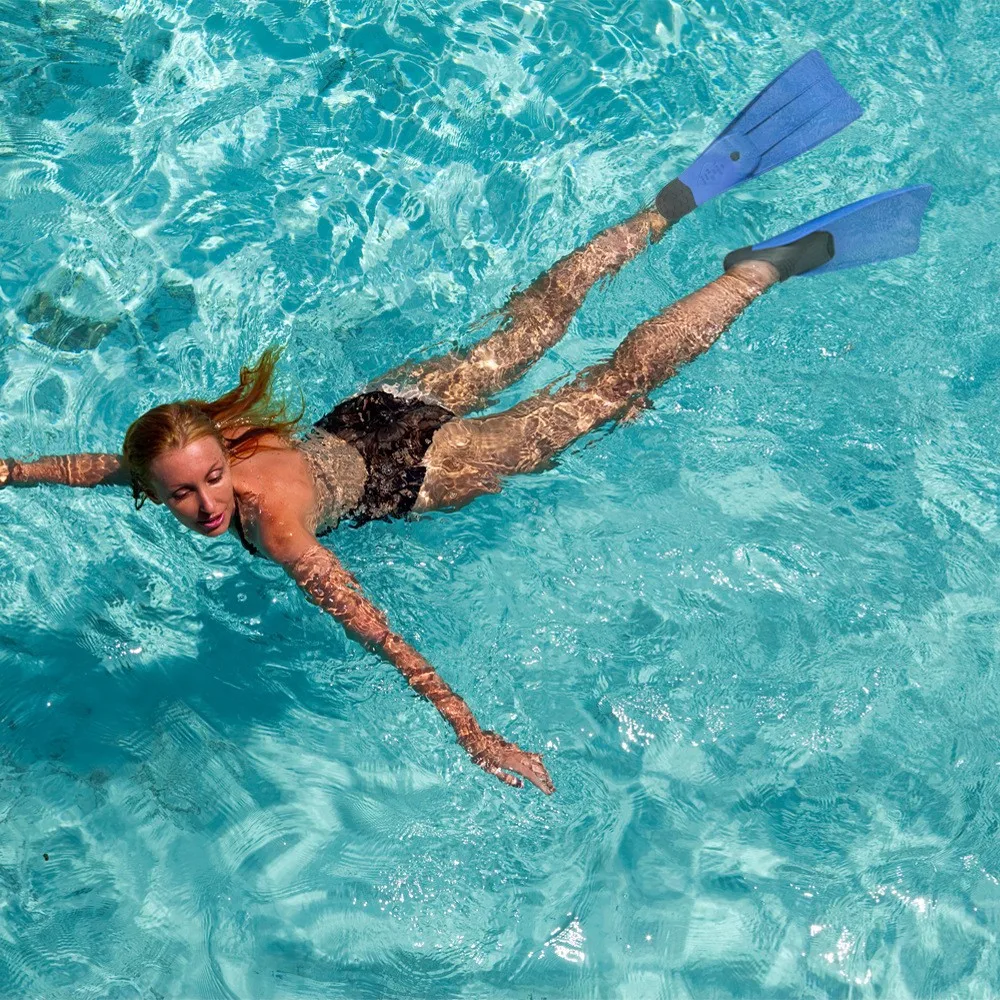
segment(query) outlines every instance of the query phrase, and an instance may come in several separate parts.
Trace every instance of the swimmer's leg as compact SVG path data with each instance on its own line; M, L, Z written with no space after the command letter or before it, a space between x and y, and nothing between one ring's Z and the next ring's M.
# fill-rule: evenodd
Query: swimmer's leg
M608 360L581 372L575 380L553 392L542 392L497 415L451 421L437 431L423 461L428 471L414 510L420 511L459 506L484 492L498 492L503 476L542 469L554 455L599 425L623 417L632 405L709 347L745 308L780 278L776 269L766 261L752 260L735 264L725 274L633 329Z
M615 274L622 266L664 235L670 223L653 208L642 210L623 223L606 229L565 257L523 291L513 295L501 312L500 329L463 352L453 353L392 371L371 384L373 388L385 383L405 382L436 398L460 415L482 408L493 394L516 382L565 332L571 319L595 282Z

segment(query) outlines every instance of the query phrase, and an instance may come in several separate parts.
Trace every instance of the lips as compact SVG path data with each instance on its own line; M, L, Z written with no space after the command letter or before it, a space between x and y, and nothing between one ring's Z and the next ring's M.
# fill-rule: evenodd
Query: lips
M226 513L223 511L210 520L199 523L203 530L210 531L217 529L222 523Z

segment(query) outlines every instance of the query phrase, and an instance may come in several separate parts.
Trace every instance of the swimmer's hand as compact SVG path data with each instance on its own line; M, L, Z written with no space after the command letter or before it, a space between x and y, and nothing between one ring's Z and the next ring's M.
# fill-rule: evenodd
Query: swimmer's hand
M462 739L462 745L471 755L473 762L508 785L519 788L523 786L523 782L514 774L506 773L512 771L526 779L548 795L554 793L554 785L539 754L524 751L515 744L506 740L493 731L479 731Z

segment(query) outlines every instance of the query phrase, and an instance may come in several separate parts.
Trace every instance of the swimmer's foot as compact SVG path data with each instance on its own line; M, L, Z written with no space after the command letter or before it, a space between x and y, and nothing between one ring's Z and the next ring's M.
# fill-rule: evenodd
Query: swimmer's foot
M837 81L817 49L807 53L765 87L679 177L668 184L658 193L655 204L659 213L672 224L710 199L747 179L758 176L813 148L845 127L861 115L862 109Z
M752 260L766 261L775 267L782 281L795 275L837 270L890 259L912 253L918 249L922 219L932 190L929 185L921 185L882 193L841 208L764 242L733 251L724 258L724 268L728 270L741 262Z
M828 231L817 231L792 242L766 249L746 247L731 252L724 260L724 269L728 270L740 263L750 260L757 260L769 262L778 272L780 281L786 280L790 277L817 269L832 259L834 255L833 237Z

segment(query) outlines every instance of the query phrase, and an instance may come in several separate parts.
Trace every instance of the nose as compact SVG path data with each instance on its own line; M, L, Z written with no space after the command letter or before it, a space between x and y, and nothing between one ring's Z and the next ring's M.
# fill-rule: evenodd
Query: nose
M199 507L199 512L204 515L212 515L214 512L214 503L209 493L203 488L198 491Z

